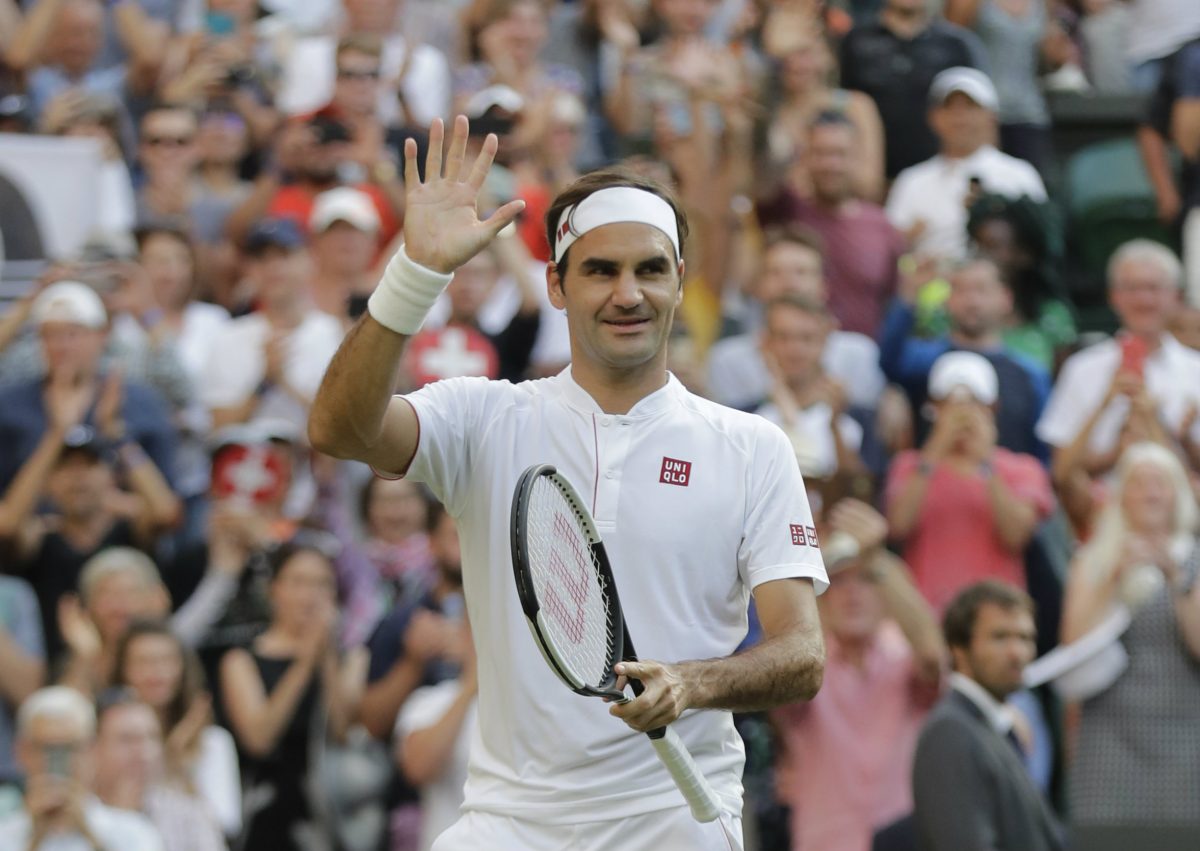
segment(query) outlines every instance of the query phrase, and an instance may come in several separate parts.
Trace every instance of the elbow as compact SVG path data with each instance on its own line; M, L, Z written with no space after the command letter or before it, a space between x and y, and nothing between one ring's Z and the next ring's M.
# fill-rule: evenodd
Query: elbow
M264 759L270 756L275 749L275 743L273 739L259 733L250 733L246 735L238 735L238 742L241 748L247 755L257 759Z
M401 773L411 787L418 789L436 780L440 773L437 766L433 761L420 757L415 758L410 752L406 757L401 758L400 763Z
M803 656L799 672L798 692L796 696L798 700L810 701L818 694L823 682L826 660L826 654L823 640L819 636L817 641Z
M183 510L181 501L172 494L169 498L163 499L160 504L155 506L152 512L152 522L159 531L167 531L176 528L182 520Z
M335 458L344 459L353 457L352 453L347 451L344 437L325 410L320 407L318 402L312 406L307 425L307 437L312 448L318 452Z

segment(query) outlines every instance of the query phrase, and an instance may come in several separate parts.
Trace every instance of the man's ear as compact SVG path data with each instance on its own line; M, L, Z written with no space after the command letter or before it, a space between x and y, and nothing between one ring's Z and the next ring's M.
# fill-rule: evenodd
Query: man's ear
M683 286L686 270L684 261L681 257L677 268L679 283L678 283L676 300L675 305L677 307L682 303L683 295Z
M555 263L548 263L546 269L546 280L548 296L551 303L556 309L565 310L566 306L562 280L557 267Z

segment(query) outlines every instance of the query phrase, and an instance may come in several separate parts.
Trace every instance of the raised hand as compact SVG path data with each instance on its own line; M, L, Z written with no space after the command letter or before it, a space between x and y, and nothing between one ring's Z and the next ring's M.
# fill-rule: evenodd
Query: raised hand
M478 156L468 171L465 162L469 126L467 119L460 115L455 121L453 133L443 166L444 124L436 118L431 127L424 182L420 179L416 163L417 147L414 140L408 139L404 147L406 206L404 226L405 250L411 261L436 271L448 274L466 262L491 242L524 208L524 201L516 200L505 204L483 221L478 218L477 199L498 148L498 138L489 133Z

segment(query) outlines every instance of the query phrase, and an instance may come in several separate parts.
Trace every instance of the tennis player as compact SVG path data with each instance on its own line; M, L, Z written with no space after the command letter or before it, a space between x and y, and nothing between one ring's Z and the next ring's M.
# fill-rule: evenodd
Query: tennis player
M427 483L459 523L466 602L479 656L478 728L474 731L462 818L435 842L434 851L605 849L740 849L743 749L730 715L811 698L819 687L825 658L814 597L828 585L805 492L792 447L775 425L691 395L665 368L668 335L681 295L686 220L667 189L617 171L590 174L562 192L549 210L547 226L553 257L546 274L550 300L568 316L573 364L555 377L515 385L472 377L442 381L405 396L393 396L403 348L453 274L521 212L522 201L510 202L480 221L475 204L498 144L490 135L475 163L465 162L468 122L458 117L443 161L444 127L433 123L423 183L417 176L415 144L406 143L405 247L392 259L363 319L351 330L327 372L310 414L309 437L320 452L366 461L382 475L402 475ZM534 463L552 463L584 494L607 548L629 628L643 661L617 665L617 673L642 680L646 691L626 704L609 704L570 693L538 655L515 592L509 546L510 497L522 470ZM671 723L722 800L723 816L710 824L697 823L642 732ZM745 653L733 654L746 633L749 593L753 592L766 639Z

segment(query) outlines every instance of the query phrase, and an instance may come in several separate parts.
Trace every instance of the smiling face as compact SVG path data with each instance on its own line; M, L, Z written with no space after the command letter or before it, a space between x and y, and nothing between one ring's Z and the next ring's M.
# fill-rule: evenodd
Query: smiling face
M672 241L659 229L639 223L613 223L592 230L575 241L568 252L566 272L561 276L555 266L548 266L547 277L550 300L555 307L566 311L571 338L572 364L610 374L627 373L647 368L665 370L666 345L674 314L682 298L683 262L676 263Z
M1175 489L1169 473L1156 464L1144 462L1133 467L1128 473L1121 494L1121 506L1129 527L1134 533L1148 535L1161 534L1171 531L1174 521L1176 502Z

